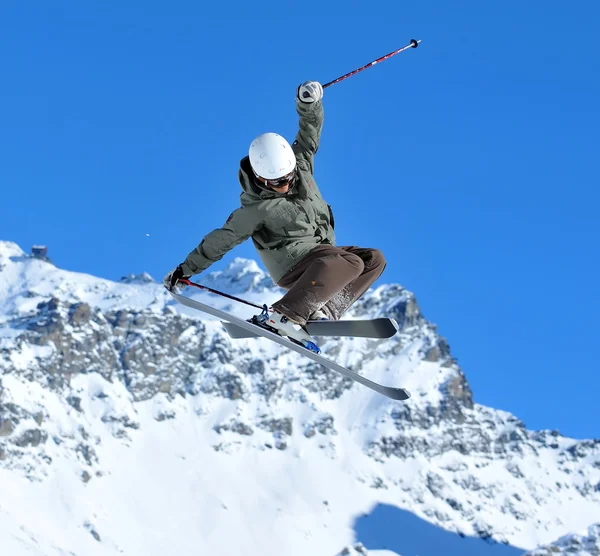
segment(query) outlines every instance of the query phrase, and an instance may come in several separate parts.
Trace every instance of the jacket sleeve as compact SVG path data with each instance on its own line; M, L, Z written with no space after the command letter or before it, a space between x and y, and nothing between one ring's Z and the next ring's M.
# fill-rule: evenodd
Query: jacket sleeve
M318 150L320 142L320 137L324 119L324 113L322 101L318 101L312 104L308 104L296 101L296 105L299 116L299 130L292 146L297 158L306 160L312 174L314 170L314 156Z
M220 259L230 250L250 237L262 223L257 212L251 208L242 207L235 210L229 217L223 227L215 230L206 235L198 246L190 253L182 264L184 275L190 276L201 272Z

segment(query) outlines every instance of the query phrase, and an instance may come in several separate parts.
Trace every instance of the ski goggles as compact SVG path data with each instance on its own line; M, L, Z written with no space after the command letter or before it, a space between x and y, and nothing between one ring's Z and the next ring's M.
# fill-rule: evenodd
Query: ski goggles
M279 178L275 179L266 179L261 177L257 175L256 178L262 183L268 187L274 189L278 189L286 186L287 185L292 185L295 179L296 175L296 168L293 171Z

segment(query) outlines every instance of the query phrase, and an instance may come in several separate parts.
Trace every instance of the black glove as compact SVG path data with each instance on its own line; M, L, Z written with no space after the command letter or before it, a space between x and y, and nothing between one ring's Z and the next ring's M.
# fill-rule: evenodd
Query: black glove
M174 291L176 287L183 289L186 285L178 282L181 279L188 279L190 278L189 274L188 276L184 275L181 265L178 265L175 269L171 271L164 277L163 282L164 286L170 291Z

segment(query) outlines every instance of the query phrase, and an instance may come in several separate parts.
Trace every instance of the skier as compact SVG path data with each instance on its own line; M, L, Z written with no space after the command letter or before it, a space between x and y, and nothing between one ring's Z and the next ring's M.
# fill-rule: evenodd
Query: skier
M186 279L205 270L234 247L251 237L263 263L274 281L288 292L272 306L267 313L255 318L268 327L303 344L313 341L305 328L306 321L322 319L338 320L350 306L360 298L383 272L387 261L378 249L335 245L334 220L331 208L324 200L314 178L314 157L318 149L323 121L323 86L317 81L306 81L296 89L296 105L299 116L299 130L292 146L277 133L266 133L259 136L251 143L248 156L241 160L238 176L242 189L241 206L230 215L224 226L209 233L184 261L164 277L164 286L172 292L180 279Z

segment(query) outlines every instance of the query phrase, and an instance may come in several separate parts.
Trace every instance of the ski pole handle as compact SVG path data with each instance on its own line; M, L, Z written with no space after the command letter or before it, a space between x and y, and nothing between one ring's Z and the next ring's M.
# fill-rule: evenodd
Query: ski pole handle
M391 57L409 48L417 48L421 40L412 39L409 44L399 49L377 59L359 68L323 85L323 89L340 82L360 72L381 62L386 60Z

